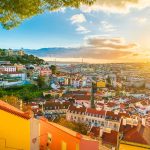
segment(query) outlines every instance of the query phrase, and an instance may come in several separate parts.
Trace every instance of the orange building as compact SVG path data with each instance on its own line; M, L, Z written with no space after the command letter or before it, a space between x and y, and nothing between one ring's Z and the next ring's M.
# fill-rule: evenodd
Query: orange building
M98 150L99 143L98 142L98 141L92 139L86 136L80 134L76 132L62 126L55 123L49 122L44 118L41 118L40 121L40 150L46 150L44 149L55 150L93 150Z

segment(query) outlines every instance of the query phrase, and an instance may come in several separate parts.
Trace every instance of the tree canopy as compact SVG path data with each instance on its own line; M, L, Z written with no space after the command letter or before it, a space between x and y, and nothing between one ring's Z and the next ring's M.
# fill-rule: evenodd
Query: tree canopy
M0 0L0 22L5 29L10 29L15 27L19 25L22 21L35 15L43 13L47 11L53 11L61 9L59 8L69 7L73 7L77 8L82 4L89 5L94 4L92 3L96 0Z
M52 70L52 74L56 74L57 70L57 67L55 65L51 65L50 68Z

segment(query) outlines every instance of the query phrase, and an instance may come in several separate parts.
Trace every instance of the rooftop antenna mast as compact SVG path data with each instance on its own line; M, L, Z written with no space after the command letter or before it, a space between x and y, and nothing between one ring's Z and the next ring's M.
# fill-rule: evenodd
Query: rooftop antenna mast
M82 72L83 60L83 58L82 58L80 70L80 72Z

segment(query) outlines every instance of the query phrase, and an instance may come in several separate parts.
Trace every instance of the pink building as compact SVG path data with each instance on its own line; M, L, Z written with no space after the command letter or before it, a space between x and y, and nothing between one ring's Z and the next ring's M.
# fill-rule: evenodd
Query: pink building
M94 140L87 136L82 135L76 132L64 127L52 122L48 122L46 119L42 118L40 120L40 150L45 150L46 148L52 150L93 150L98 150L98 148L99 144L97 140Z
M46 69L44 68L40 70L40 75L43 76L49 76L53 73L52 72L50 69Z

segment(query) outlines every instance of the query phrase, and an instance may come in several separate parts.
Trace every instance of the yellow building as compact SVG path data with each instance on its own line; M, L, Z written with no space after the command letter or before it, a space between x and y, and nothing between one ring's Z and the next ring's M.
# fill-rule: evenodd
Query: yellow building
M38 141L33 141L35 135L35 139L38 135L38 131L33 130L34 134L31 132L33 128L38 129L38 122L34 122L35 120L25 113L14 107L0 100L0 150L14 150L12 149L19 150L38 150L39 148Z
M64 91L60 90L58 91L59 90L55 91L50 90L52 91L43 92L43 96L45 97L46 95L50 95L55 98L56 97L62 97L62 96L64 92Z
M98 81L97 83L97 87L100 88L105 88L106 86L106 85L105 81Z
M120 145L119 150L146 150L150 149L150 145L147 145L135 143L131 142L121 141Z

